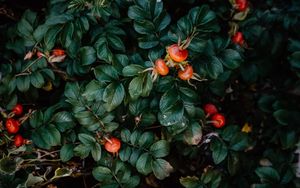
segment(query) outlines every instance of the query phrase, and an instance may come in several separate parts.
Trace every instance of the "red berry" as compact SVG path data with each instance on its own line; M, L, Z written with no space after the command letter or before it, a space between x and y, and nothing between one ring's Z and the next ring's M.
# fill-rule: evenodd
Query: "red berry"
M245 41L244 40L243 33L241 32L237 32L232 38L233 43L237 44L242 46L243 45Z
M19 115L21 115L23 112L23 106L21 104L17 104L12 110L13 113L14 111L14 114Z
M167 46L167 51L173 61L177 62L181 62L187 59L188 55L188 50L184 49L180 49L180 47L176 44L174 44L172 45L168 47Z
M212 115L218 113L218 111L215 105L213 104L208 103L208 104L205 105L204 108L205 113L209 116L210 115Z
M65 55L65 51L61 49L53 49L52 51L52 55L56 56L60 56Z
M18 135L16 135L14 139L14 143L16 147L19 147L23 145L25 140L24 139L19 133Z
M190 80L193 76L193 69L191 65L187 65L184 69L185 70L179 70L178 73L178 77L182 80Z
M248 7L248 1L246 0L236 0L235 3L235 7L238 11L242 12L246 10Z
M159 74L163 76L167 75L169 72L169 67L168 67L163 59L157 59L155 62L155 68L154 68L158 73Z
M6 120L6 126L7 132L11 134L15 134L19 131L19 127L20 125L19 121L11 118L10 118Z
M213 121L212 123L214 127L218 128L222 128L225 124L225 117L221 114L216 114L212 116L212 121Z
M108 152L113 153L113 154L118 153L119 150L121 146L121 143L119 139L117 138L111 137L113 138L108 139L110 140L106 142L104 146L105 146L105 148Z

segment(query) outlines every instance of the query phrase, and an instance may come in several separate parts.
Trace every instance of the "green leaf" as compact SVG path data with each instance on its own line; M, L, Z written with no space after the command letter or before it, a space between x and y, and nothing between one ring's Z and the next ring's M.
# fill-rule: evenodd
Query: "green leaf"
M243 133L238 133L234 135L231 140L229 146L232 150L236 151L240 151L244 150L249 147L250 147L250 141L247 135Z
M112 179L112 173L110 169L106 167L101 166L97 166L99 167L94 168L92 172L94 178L99 181L101 182L106 181Z
M33 143L37 145L39 147L45 149L49 149L53 146L59 145L61 141L61 137L60 133L55 127L55 126L50 124L50 125L40 127L40 128L34 130L33 134L32 132L32 137Z
M58 33L62 30L63 27L59 26L53 26L55 27L51 27L46 33L44 37L45 49L49 51L54 47L56 42Z
M274 183L274 184L278 183L280 179L280 175L279 174L274 168L270 167L260 167L255 170L255 173L259 176L262 183Z
M198 122L193 122L192 124L188 126L188 127L185 131L183 137L185 142L190 145L198 145L200 142L202 138L202 129Z
M214 139L211 141L210 148L212 152L212 156L215 164L219 164L220 163L226 158L228 151L226 145L224 143L217 139Z
M99 39L95 44L95 48L97 52L97 57L102 60L103 60L108 63L111 63L113 60L113 55L111 51L108 47L106 39L105 40L104 42L99 42Z
M128 9L128 17L135 20L143 20L145 16L145 13L139 6L135 5L134 6L130 6Z
M80 92L80 88L78 84L79 83L67 83L64 91L64 95L68 98L71 99L78 100L78 96L80 95L79 90Z
M135 64L130 64L132 65L129 65L123 68L122 72L123 76L126 76L127 77L139 75L139 73L141 73L145 68L143 66Z
M140 38L139 38L138 42L139 40L138 46L143 49L150 49L155 47L159 45L159 39L154 35L146 35L144 36Z
M146 34L150 34L154 32L155 32L155 28L154 24L150 21L146 20L141 20L139 21L135 21L134 23L134 27L135 31L141 34L148 35Z
M64 111L56 113L53 117L52 120L59 130L60 132L64 132L69 129L73 128L75 125L74 119L72 115L71 114L71 113Z
M218 79L217 78L223 71L223 66L221 62L217 57L213 56L213 58L212 56L210 62L205 64L206 65L205 68L210 77L214 79Z
M84 46L86 47L81 47L79 51L80 59L82 65L89 65L95 62L96 60L96 52L94 48L90 46Z
M21 90L19 91L24 92L28 90L30 86L30 76L19 76L16 78L16 82L18 90Z
M141 147L147 148L153 143L154 139L154 134L151 132L144 132L140 137L138 141L138 145Z
M228 170L231 176L237 175L236 174L238 171L240 167L240 160L238 154L234 152L229 152L228 157L228 163L227 168L228 166Z
M82 159L86 158L86 156L87 158L91 150L91 148L86 146L87 145L81 144L80 144L74 148L74 155L77 156L78 156Z
M13 158L3 157L0 161L0 172L4 173L5 174L10 174L14 173L17 169L17 164L15 160Z
M81 142L82 143L85 145L90 146L94 145L95 141L96 142L95 138L90 135L82 133L80 134L78 134L78 138Z
M147 175L152 172L151 163L152 159L151 155L147 152L145 153L143 153L139 158L136 163L136 168L138 172L144 175Z
M161 112L161 113L158 114L158 118L161 124L165 126L169 126L173 125L177 123L183 119L184 111L184 106L182 101L181 101L177 91L174 89L170 89L162 96L159 104Z
M164 178L168 177L173 170L173 168L166 160L162 159L154 159L156 160L152 160L151 163L152 168L153 172L157 179L158 178L160 180L164 179Z
M37 128L43 124L44 117L42 112L41 111L37 111L34 113L33 114L29 120L31 127L36 128Z
M181 177L180 180L181 185L185 187L186 188L202 188L202 186L200 184L199 178L195 176L188 176L186 177Z
M69 14L61 14L59 15L53 15L47 18L45 24L49 26L59 24L63 24L71 20L73 20L73 15Z
M66 177L71 175L72 174L72 170L68 168L57 168L54 173L55 173L53 177L51 178L52 180L58 178Z
M288 125L290 121L290 113L289 111L284 109L280 109L280 110L275 111L273 114L274 117L279 124L284 125Z
M25 184L26 187L31 187L38 183L44 182L44 178L43 178L40 176L34 176L31 172L28 176L26 181Z
M147 97L150 93L152 89L153 85L151 77L148 73L141 75L137 77L136 77L130 82L128 90L129 90L129 93L132 99L135 100L139 98L140 96L145 97Z
M115 82L114 82L110 84L105 88L103 95L103 101L107 102L106 103L105 106L108 112L112 111L113 110L121 104L125 96L125 90L123 84Z
M233 69L238 68L242 60L242 59L240 55L237 51L230 49L226 49L226 51L225 49L221 55L223 65L230 69Z
M131 155L131 148L129 147L122 147L122 148L119 153L119 156L122 161L128 161Z
M141 136L141 132L139 131L135 131L131 133L133 134L130 135L130 140L131 144L136 145L137 145L139 140Z
M165 140L160 140L151 145L150 150L151 153L154 157L159 158L164 157L168 155L170 151L169 143Z
M102 65L98 66L94 69L94 73L97 80L101 82L110 82L114 80L117 80L119 78L118 73L118 72L113 66L109 65Z
M99 161L101 158L101 147L99 143L95 143L91 149L91 153L93 158L95 161Z
M122 129L121 134L120 133L122 141L127 142L131 141L130 140L131 133L130 132L128 129Z
M31 74L30 77L31 83L34 87L39 88L43 87L45 83L45 81L41 73L37 72L35 72Z
M107 37L108 43L113 49L122 51L123 52L125 51L125 47L123 42L118 36L114 35L108 35Z
M60 150L60 158L63 162L67 162L68 161L72 158L74 154L73 151L74 147L73 144L66 144L62 146Z

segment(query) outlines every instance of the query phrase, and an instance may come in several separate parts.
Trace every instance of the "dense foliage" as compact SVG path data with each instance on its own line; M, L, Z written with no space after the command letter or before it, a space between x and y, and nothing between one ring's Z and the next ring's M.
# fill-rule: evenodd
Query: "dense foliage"
M255 1L239 0L91 0L50 0L45 4L35 4L20 5L11 1L1 0L0 13L1 22L0 55L0 187L39 187L48 186L69 187L68 178L76 182L79 187L184 187L188 188L209 187L251 187L264 188L300 186L299 136L300 108L300 6L299 0L259 0Z

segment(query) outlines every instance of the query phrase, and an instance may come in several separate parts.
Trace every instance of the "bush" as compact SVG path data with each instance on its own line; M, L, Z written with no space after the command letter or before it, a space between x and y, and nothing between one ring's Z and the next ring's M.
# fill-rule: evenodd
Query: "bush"
M0 153L0 187L66 187L71 186L88 187L182 187L190 188L207 187L299 187L299 155L300 89L300 3L295 0L284 1L277 0L257 1L237 0L222 1L168 0L49 0L46 5L28 1L25 5L2 0L1 27L0 84Z

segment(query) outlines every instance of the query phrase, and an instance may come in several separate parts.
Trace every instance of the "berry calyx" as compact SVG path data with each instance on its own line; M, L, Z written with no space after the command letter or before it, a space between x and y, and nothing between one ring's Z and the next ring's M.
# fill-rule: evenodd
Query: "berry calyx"
M111 138L106 141L104 146L106 150L107 151L114 154L117 154L120 149L121 145L121 143L119 139L114 137Z
M19 134L15 136L14 140L14 144L17 148L18 147L22 146L25 142L24 138Z
M187 65L184 69L185 70L179 70L178 73L178 77L182 80L189 80L193 77L193 73L194 73L193 69L191 65Z
M169 72L169 67L168 67L163 59L158 59L155 61L155 65L154 70L159 74L163 76L167 75Z
M207 115L208 116L213 115L217 113L218 113L218 111L215 105L210 103L209 103L204 106L204 110Z
M42 58L44 55L42 52L38 51L37 52L36 54L38 58Z
M65 51L61 49L53 49L52 51L52 55L57 56L61 56L65 55Z
M6 120L6 125L5 123L7 131L7 132L11 134L15 134L19 131L19 127L20 125L19 121L11 118L10 118Z
M212 116L212 123L215 128L222 128L225 124L225 117L221 114L216 114Z
M167 48L167 52L172 60L176 62L181 62L186 60L188 56L188 50L184 49L182 49L177 45L179 44L174 44L168 47Z
M235 35L232 36L232 39L233 43L237 44L242 46L243 45L245 41L244 40L243 33L241 32L236 32Z
M17 115L21 115L23 112L23 106L20 104L16 104L12 110L13 113Z

